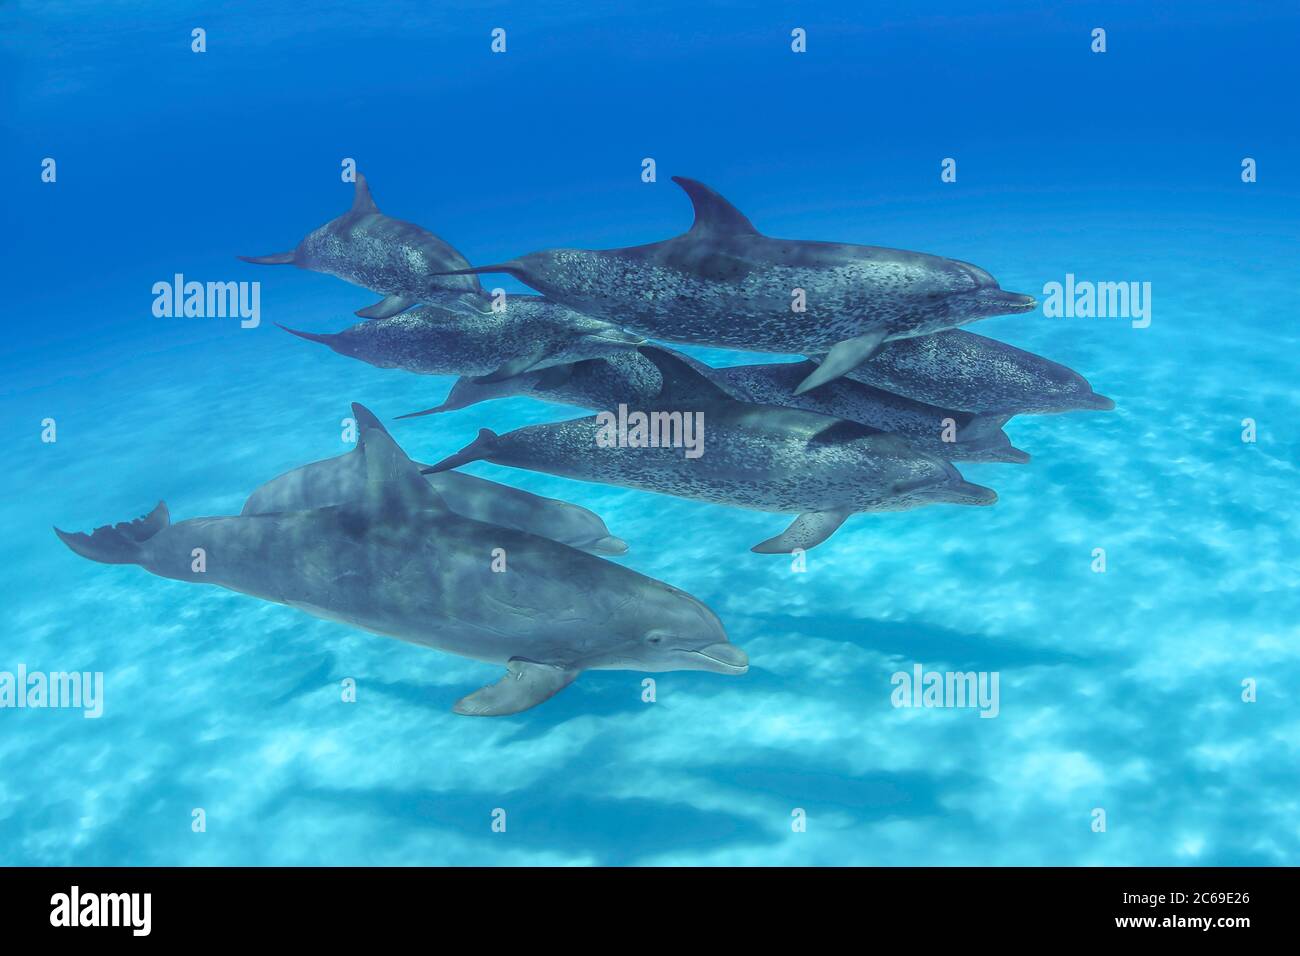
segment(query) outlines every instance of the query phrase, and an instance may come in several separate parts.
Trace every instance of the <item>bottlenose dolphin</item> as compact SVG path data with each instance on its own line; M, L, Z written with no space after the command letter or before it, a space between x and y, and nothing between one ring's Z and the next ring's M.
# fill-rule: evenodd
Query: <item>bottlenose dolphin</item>
M993 277L974 265L932 255L871 246L773 238L761 235L744 215L714 190L692 179L673 177L693 201L695 217L692 229L677 238L641 246L599 251L562 248L535 252L494 265L448 270L447 275L505 272L559 302L658 339L764 352L808 354L826 352L828 357L797 387L800 394L835 378L871 358L885 341L928 334L991 316L1031 311L1037 304L1032 296L1002 291ZM793 311L797 288L804 290L806 311Z
M641 344L644 338L535 296L511 296L503 309L479 308L473 297L466 296L444 303L432 304L386 319L361 322L335 334L320 334L285 328L294 335L324 344L340 354L380 367L434 375L471 375L489 382L509 378L529 370L567 364L581 359L605 355Z
M463 517L526 532L598 554L621 555L628 551L627 543L611 534L601 518L585 508L470 475L451 472L426 477L450 510ZM367 488L364 446L359 444L351 452L296 468L263 484L245 501L241 516L305 510L340 505L363 499Z
M524 427L500 436L484 428L472 444L429 469L436 473L477 460L751 509L799 515L785 532L752 548L759 553L787 553L797 548L809 549L827 539L852 512L903 510L930 503L993 504L997 495L990 489L965 482L951 463L920 451L900 437L854 423L802 410L738 402L673 354L649 346L641 351L660 369L663 385L654 410L638 410L656 416L644 437L658 446L601 443L609 425L598 416ZM691 459L681 446L686 423L700 421L704 422L703 454Z
M355 404L367 474L364 496L343 504L292 512L191 519L172 525L164 503L137 521L98 528L92 534L55 532L75 553L103 563L137 564L157 575L195 583L207 583L303 610L307 614L508 668L505 678L459 700L453 710L464 715L509 715L542 703L588 669L699 670L742 675L749 664L743 651L730 644L719 620L703 603L681 591L620 566L550 540L455 515L368 410ZM494 548L505 551L506 571L491 571ZM206 570L195 572L195 548L206 554Z
M963 330L953 330L929 336L888 342L872 360L847 373L848 378L934 405L988 415L1044 414L1080 410L1113 410L1114 401L1094 392L1085 378L1069 368L1008 344Z
M303 269L330 274L384 295L381 301L355 314L369 318L385 318L405 310L418 303L466 293L483 294L476 277L440 275L446 271L467 268L470 263L450 245L417 225L383 215L374 202L363 174L356 173L354 203L348 212L309 233L292 251L264 256L238 257L244 261L257 264L292 264Z
M738 401L803 409L901 435L919 449L950 461L1027 462L1030 455L1012 446L1002 427L1010 416L1005 414L983 415L935 407L843 377L811 392L796 396L791 390L816 367L812 361L712 368L684 354L664 349L709 379ZM463 408L486 400L521 395L552 402L596 409L611 409L622 403L642 409L658 398L663 382L654 363L631 349L610 357L579 362L566 368L556 367L491 383L480 383L465 377L458 379L442 405L398 418L415 417Z

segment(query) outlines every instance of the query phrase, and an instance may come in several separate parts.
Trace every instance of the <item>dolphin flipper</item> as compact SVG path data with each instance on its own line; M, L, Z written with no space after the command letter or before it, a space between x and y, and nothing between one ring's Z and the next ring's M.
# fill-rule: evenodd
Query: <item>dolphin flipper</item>
M409 309L418 303L418 299L397 295L388 295L377 303L361 310L357 310L354 314L360 317L370 319L385 319Z
M852 370L875 355L883 345L888 333L881 330L875 330L837 343L822 359L818 367L799 384L794 391L794 395L800 395L837 378Z
M795 549L809 550L829 538L840 526L852 512L851 509L841 508L828 511L800 514L783 533L760 543L751 549L755 553L775 554L780 553L790 553Z
M500 716L514 714L531 708L553 696L577 678L579 670L513 658L507 664L508 673L496 683L487 686L457 701L453 708L454 713L470 716Z
M524 373L546 358L542 351L532 354L512 359L506 362L492 372L485 375L472 377L470 380L475 384L490 384L504 381Z

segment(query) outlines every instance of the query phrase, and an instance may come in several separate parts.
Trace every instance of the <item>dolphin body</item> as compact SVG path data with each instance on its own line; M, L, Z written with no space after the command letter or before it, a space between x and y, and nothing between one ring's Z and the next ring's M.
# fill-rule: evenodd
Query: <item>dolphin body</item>
M461 516L543 537L598 554L621 555L628 551L627 543L611 534L601 518L585 508L470 475L450 472L425 478L450 510ZM350 452L296 468L258 487L246 501L240 514L245 516L307 510L346 504L364 499L367 486L366 458L362 444Z
M433 375L468 375L487 382L507 379L531 369L540 369L609 354L641 344L645 338L535 296L511 296L503 309L480 308L473 296L463 296L445 303L433 304L385 319L361 322L335 334L320 334L285 328L292 334L327 345L340 354L380 367Z
M720 621L703 603L681 591L620 566L550 540L455 515L366 408L352 406L361 429L366 476L364 496L343 504L292 512L199 518L171 524L165 503L137 521L98 528L91 534L55 532L74 552L98 562L139 565L159 576L220 586L373 632L507 667L505 678L457 701L454 711L468 715L503 715L521 712L551 697L588 669L704 670L727 674L744 674L749 663L743 651L729 643ZM493 550L503 549L508 570L492 572ZM193 571L195 548L206 553L206 571Z
M429 469L435 474L478 459L583 480L646 490L751 509L799 515L785 532L753 547L758 553L782 553L812 548L830 536L852 512L903 510L930 503L991 504L997 499L993 490L965 482L951 463L917 450L905 440L855 423L797 409L739 402L664 349L646 348L642 352L659 368L664 382L654 410L686 420L704 416L704 453L689 459L682 448L661 441L658 447L600 446L605 429L598 416L523 427L500 436L484 428L472 444Z
M800 396L791 392L816 366L812 362L782 363L712 368L684 354L664 349L701 373L739 402L804 409L899 435L921 450L950 461L1027 463L1030 455L1014 447L1002 429L1010 415L982 415L932 406L854 381L846 376ZM457 380L443 405L400 418L414 417L457 409L491 399L519 395L595 409L615 409L620 402L632 407L645 407L658 398L663 382L653 362L631 349L606 358L589 360L492 383L479 383L464 377Z
M1085 378L1067 367L999 341L963 330L953 330L922 337L887 342L872 360L847 373L844 377L934 405L988 415L1046 414L1080 410L1112 410L1116 404L1110 399L1095 392Z
M483 295L477 277L437 275L444 271L468 268L469 262L449 244L414 224L383 215L374 202L364 176L357 172L352 209L308 234L293 251L262 256L238 258L254 264L292 264L303 269L330 274L384 295L381 301L355 314L368 318L384 318L401 312L418 303L466 293Z
M795 390L800 394L844 374L871 358L885 341L929 334L990 316L1031 311L1036 305L1034 297L1002 291L993 276L971 264L926 254L860 245L770 238L759 233L745 216L714 190L694 180L673 177L693 201L695 217L692 229L679 237L647 245L600 251L561 248L535 252L499 264L448 271L448 275L502 272L514 276L556 301L653 337L670 341L764 352L826 355L826 359ZM806 311L792 309L796 289L805 290Z

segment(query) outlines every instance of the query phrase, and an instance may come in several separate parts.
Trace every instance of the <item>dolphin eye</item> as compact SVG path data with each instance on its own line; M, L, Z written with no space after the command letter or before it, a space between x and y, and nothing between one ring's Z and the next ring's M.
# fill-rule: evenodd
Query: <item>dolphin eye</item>
M663 631L655 630L648 633L645 637L645 642L650 645L655 646L661 645L667 636Z

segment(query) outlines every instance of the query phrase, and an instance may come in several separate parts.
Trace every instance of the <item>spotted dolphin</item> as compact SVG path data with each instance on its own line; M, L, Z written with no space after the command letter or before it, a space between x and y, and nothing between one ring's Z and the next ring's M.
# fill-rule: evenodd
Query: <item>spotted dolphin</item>
M1095 393L1085 378L1069 368L1035 354L966 330L953 330L929 336L888 342L872 360L846 374L847 378L934 405L988 415L1047 414L1078 410L1112 410L1116 404L1106 396Z
M578 505L533 494L503 484L456 472L426 476L447 507L460 516L529 533L595 553L621 556L629 550L625 541L611 534L600 516ZM291 470L258 487L246 501L240 515L269 514L343 505L363 498L367 487L364 445L359 444L352 451Z
M931 503L990 504L997 500L993 490L965 482L951 463L918 450L902 438L854 423L798 409L738 402L677 357L656 347L641 350L660 370L664 384L653 409L638 409L654 422L641 437L654 442L652 448L633 440L609 442L610 417L603 415L525 427L500 435L482 428L475 442L432 467L435 473L480 460L578 479L635 488L750 509L799 515L785 532L752 548L758 553L788 553L797 548L809 549L827 539L851 513L903 510ZM693 458L684 452L687 424L703 420L702 453Z
M327 345L337 353L380 367L433 375L468 375L490 382L512 377L532 369L543 369L638 346L645 338L535 296L518 295L509 297L503 310L492 309L468 295L440 304L432 304L385 319L362 322L334 334L314 333L286 328L291 334Z
M718 618L698 598L608 561L545 538L455 515L369 411L354 405L364 450L366 482L364 496L344 504L291 512L197 518L173 524L162 502L146 517L85 533L55 532L75 553L102 563L139 565L158 576L214 585L299 609L313 616L505 667L503 679L457 701L455 713L480 716L514 714L539 704L569 685L585 669L615 669L649 671L699 670L742 675L749 665L744 652L730 643ZM196 550L204 555L203 570L196 570ZM491 568L499 558L505 570Z
M368 318L384 318L402 312L420 302L436 301L448 295L483 294L477 277L437 275L437 273L469 267L468 261L447 243L417 225L383 215L375 204L364 176L357 172L352 209L308 234L293 251L264 256L238 257L244 261L257 264L292 264L303 269L330 274L384 295L383 300L355 314Z
M918 448L948 461L1027 462L1030 455L1012 446L1002 427L1011 416L1004 414L982 415L932 406L843 377L805 394L795 395L792 388L816 367L812 361L712 368L680 352L664 349L688 364L738 401L804 409L900 435ZM565 367L555 367L491 383L480 383L464 376L456 381L442 405L398 418L416 417L468 407L478 402L517 395L593 409L613 409L621 402L631 407L642 407L658 398L663 382L653 362L631 349L606 358L588 360Z
M835 378L873 357L885 341L928 334L991 316L1031 311L1037 304L1032 296L1002 291L990 273L968 263L926 254L871 246L773 238L760 234L747 217L711 188L688 178L672 177L693 202L695 219L689 232L662 242L612 250L549 249L488 266L448 270L449 275L502 272L516 277L557 302L662 340L763 352L804 354L825 353L827 357L796 389L800 394Z

